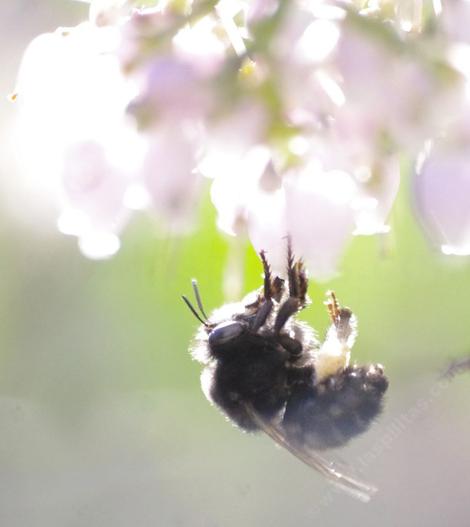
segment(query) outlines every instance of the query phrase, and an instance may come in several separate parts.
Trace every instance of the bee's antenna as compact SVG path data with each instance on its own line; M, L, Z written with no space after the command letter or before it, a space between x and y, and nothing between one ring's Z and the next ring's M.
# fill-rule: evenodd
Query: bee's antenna
M192 305L186 296L182 295L182 298L183 300L196 318L204 325L207 326L207 325L206 321L203 320Z
M199 309L205 319L207 320L208 318L204 310L201 298L198 287L197 281L194 278L192 281L192 285L193 289Z

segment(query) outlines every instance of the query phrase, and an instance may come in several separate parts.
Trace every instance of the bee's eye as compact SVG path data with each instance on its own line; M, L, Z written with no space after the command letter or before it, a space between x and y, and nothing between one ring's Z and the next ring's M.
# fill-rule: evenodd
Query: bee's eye
M243 333L245 329L245 325L240 322L234 321L227 321L229 322L224 322L216 326L212 331L209 336L209 345L219 345L224 344L235 338L239 336Z

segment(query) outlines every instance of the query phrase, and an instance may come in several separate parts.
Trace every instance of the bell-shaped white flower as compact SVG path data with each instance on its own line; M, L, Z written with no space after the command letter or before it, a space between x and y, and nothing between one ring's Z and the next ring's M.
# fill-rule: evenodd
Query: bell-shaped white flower
M414 182L414 192L416 207L419 218L430 238L441 249L444 254L463 255L470 255L470 159L468 155L469 143L436 142L434 146L417 173Z

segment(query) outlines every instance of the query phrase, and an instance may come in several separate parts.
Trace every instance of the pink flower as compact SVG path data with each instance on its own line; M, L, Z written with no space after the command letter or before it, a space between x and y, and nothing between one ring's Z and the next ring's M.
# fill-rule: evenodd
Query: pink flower
M470 255L470 160L468 154L469 143L457 144L437 142L415 176L414 191L417 214L424 228L433 242L438 245L445 254Z
M312 275L319 279L331 278L336 271L339 260L352 236L355 224L352 203L357 190L353 180L347 173L339 171L324 172L321 167L311 164L298 173L288 177L285 184L286 192L286 213L287 227L292 239L293 246L297 254L304 258Z
M253 147L242 155L232 159L228 164L219 166L220 171L214 180L211 189L211 199L218 212L218 218L217 223L220 229L231 235L244 234L249 220L250 212L258 206L258 201L261 193L260 181L270 161L270 154L268 150L262 147Z
M148 149L144 161L142 173L144 185L148 192L153 210L160 219L174 231L188 230L194 223L194 215L199 198L201 187L201 178L195 171L199 156L199 138L198 131L191 128L191 123L174 122L174 123L164 122L161 127L153 130L148 136Z
M445 62L445 57L441 56L441 63L437 58L419 57L410 52L395 34L396 45L386 44L385 39L375 38L350 26L346 18L343 26L335 58L336 67L343 80L342 85L346 101L345 105L346 111L354 111L357 120L366 122L370 133L376 134L364 139L375 149L384 148L400 148L416 154L426 139L442 132L457 116L462 103L463 89L462 79L449 66L447 71L442 66ZM396 51L398 46L402 46L402 52Z
M41 35L30 44L24 56L18 80L20 113L18 146L23 153L25 169L42 186L49 184L62 211L58 223L63 232L76 235L83 251L91 257L107 257L119 248L117 234L126 222L127 216L122 201L126 186L136 174L139 161L139 141L126 119L125 110L133 93L133 86L122 76L116 55L117 37L115 27L98 28L88 23L83 23L75 28L59 30L54 33Z
M64 233L77 236L82 250L86 255L95 258L104 258L110 256L119 249L119 241L117 235L127 221L128 213L123 204L125 191L128 184L128 177L120 166L113 165L107 157L103 147L97 143L89 141L75 144L65 152L63 171L62 212L58 220L59 229Z
M469 31L470 23L470 2L467 0L446 0L443 4L443 8L441 16L441 24L448 37L452 40L469 44L470 42L470 35Z
M162 119L180 119L184 118L197 119L203 117L209 110L212 98L210 93L211 89L205 78L201 76L193 64L171 56L159 56L148 64L140 74L144 82L142 93L130 104L130 111L140 120L144 126Z
M265 249L274 268L278 272L284 271L286 238L289 234L296 255L304 259L312 275L317 279L329 279L335 274L341 255L352 236L355 224L354 213L352 206L357 190L354 180L346 172L335 171L325 172L318 163L312 162L303 169L289 173L284 177L282 189L269 193L261 193L259 199L251 202L248 229L251 241L258 251Z
M388 217L392 208L399 190L400 180L400 164L397 156L387 158L385 157L380 161L378 161L369 168L363 166L363 171L358 170L356 173L356 180L358 187L358 195L353 202L353 206L356 226L354 234L359 235L370 235L389 232L390 228L387 224Z

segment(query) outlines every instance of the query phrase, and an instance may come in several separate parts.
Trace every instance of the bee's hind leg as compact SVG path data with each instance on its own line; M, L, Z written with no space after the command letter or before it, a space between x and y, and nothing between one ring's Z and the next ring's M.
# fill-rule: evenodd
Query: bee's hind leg
M345 342L352 337L352 342L355 338L356 334L356 319L352 312L349 308L340 305L334 292L328 290L327 295L328 299L325 303L327 310L338 339L342 342Z

